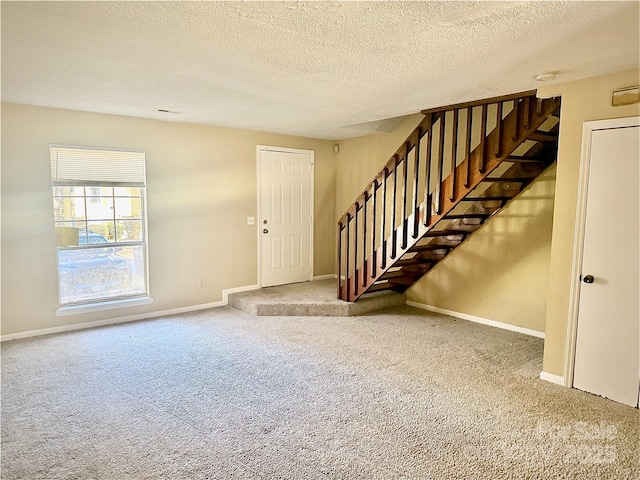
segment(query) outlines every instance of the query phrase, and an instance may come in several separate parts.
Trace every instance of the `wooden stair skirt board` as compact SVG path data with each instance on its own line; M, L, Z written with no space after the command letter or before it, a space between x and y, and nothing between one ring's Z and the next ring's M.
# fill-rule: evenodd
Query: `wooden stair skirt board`
M367 293L391 290L402 292L426 274L537 178L556 160L557 153L560 98L538 99L533 91L422 111L425 117L338 221L338 299L354 302Z

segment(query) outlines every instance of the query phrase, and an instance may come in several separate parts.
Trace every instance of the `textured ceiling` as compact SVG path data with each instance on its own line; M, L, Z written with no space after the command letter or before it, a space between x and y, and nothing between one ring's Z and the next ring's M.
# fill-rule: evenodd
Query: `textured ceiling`
M403 116L426 108L537 88L535 74L545 71L557 71L557 83L640 66L639 2L441 2L88 2L1 2L2 100L11 102L266 131L321 138L338 139L391 128ZM159 113L158 108L176 113Z

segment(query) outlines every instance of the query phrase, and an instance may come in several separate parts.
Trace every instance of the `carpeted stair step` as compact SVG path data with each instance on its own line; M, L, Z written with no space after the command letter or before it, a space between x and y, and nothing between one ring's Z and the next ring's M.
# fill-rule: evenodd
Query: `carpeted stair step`
M383 291L362 297L357 303L344 302L336 297L336 279L330 279L264 288L243 292L229 294L228 301L230 306L256 316L313 316L322 317L326 316L343 317L367 314L380 310L407 304L404 294L392 291ZM390 290L395 287L391 285L384 290Z

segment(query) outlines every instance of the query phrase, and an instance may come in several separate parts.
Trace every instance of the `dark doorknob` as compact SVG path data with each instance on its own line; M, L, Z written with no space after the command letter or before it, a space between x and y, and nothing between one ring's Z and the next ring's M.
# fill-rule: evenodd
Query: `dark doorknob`
M268 230L267 229L263 229L263 233L266 234L268 233Z
M594 282L594 277L591 275L585 275L583 279L584 283L586 283L590 284Z

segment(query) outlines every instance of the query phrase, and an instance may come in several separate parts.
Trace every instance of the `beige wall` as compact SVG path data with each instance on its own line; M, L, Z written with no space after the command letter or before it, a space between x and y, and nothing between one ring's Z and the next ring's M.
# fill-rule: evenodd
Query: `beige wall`
M256 146L260 144L315 150L314 275L333 274L335 269L335 208L336 157L332 149L333 142L256 132L10 104L2 104L2 334L6 334L203 304L221 300L222 289L257 284L257 226L246 226L246 217L257 215ZM144 149L146 153L149 236L150 286L154 302L150 305L70 316L57 317L56 259L49 161L49 143ZM199 277L206 277L206 287L199 288Z
M543 368L545 372L557 375L564 375L564 361L566 346L566 339L574 240L578 180L582 138L583 123L589 121L635 116L640 114L639 104L617 107L611 107L611 92L616 89L640 84L640 70L631 70L609 75L563 84L549 86L538 90L541 96L549 96L562 95L560 134L552 244L550 262L549 289L546 318L546 336Z

